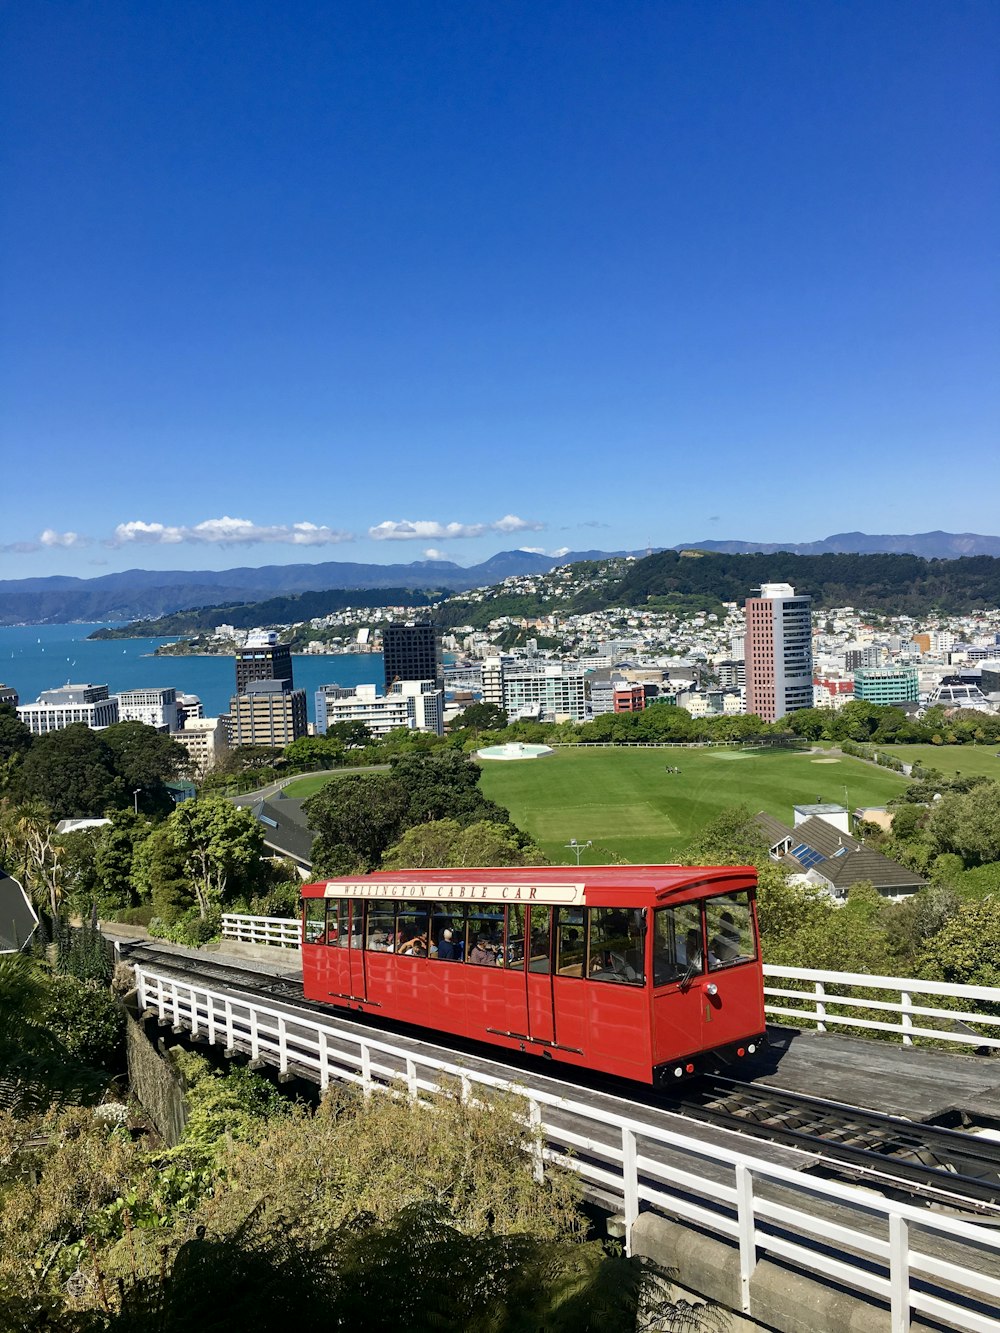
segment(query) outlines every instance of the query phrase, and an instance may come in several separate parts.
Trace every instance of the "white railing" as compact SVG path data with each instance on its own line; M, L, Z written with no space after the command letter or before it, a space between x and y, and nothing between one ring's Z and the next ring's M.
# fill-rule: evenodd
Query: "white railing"
M972 1029L970 1025L994 1029L1000 1028L1000 988L965 985L854 973L839 973L764 964L765 980L801 983L788 987L764 984L765 1010L769 1017L792 1020L793 1025L811 1021L821 1033L833 1026L899 1034L904 1045L912 1045L914 1038L927 1038L979 1048L1000 1048L1000 1035L985 1035ZM943 997L962 1006L947 1008L920 1001L921 997ZM996 1005L994 1014L981 1013L975 1006ZM847 993L858 987L868 992L871 998ZM886 1014L884 1019L851 1011L860 1010ZM872 991L900 998L881 998Z
M238 914L222 914L222 938L248 943L264 944L297 950L300 946L301 925L298 919L262 917Z
M835 1282L881 1299L891 1312L891 1333L904 1333L916 1312L971 1333L1000 1333L1000 1236L985 1226L937 1214L684 1135L599 1105L592 1106L409 1048L361 1031L224 994L135 966L140 1010L206 1041L315 1080L325 1089L333 1079L359 1087L367 1097L377 1090L418 1102L424 1095L447 1091L469 1100L478 1088L516 1094L525 1100L537 1178L543 1179L546 1162L572 1169L592 1185L621 1201L627 1252L632 1253L632 1231L644 1205L738 1244L742 1310L754 1315L754 1274L763 1251L823 1282ZM945 1258L931 1251L944 1240L958 1258Z

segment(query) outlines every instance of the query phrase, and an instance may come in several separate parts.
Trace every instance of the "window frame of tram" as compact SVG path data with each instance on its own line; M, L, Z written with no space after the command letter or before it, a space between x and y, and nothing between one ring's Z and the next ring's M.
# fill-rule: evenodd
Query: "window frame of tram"
M646 915L645 908L615 907L560 907L555 909L556 973L560 978L585 979L596 982L641 987L645 985L645 949Z
M326 899L318 897L306 897L302 899L303 905L303 940L305 944L317 945L325 942L326 922Z
M751 896L747 890L655 909L653 946L654 988L683 983L704 974L755 961L758 955ZM728 956L722 958L714 949L718 943ZM742 946L749 941L751 952L744 952ZM690 958L695 943L696 959Z

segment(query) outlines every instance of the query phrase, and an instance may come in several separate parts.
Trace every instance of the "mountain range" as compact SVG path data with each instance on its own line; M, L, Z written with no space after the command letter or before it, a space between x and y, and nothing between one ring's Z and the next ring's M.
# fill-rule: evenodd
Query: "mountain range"
M560 565L627 555L642 557L649 551L578 551L552 556L519 549L497 553L478 565L463 567L451 561L422 561L388 565L342 562L241 567L225 570L128 570L87 579L62 575L0 581L0 624L121 621L155 617L194 607L265 600L276 595L332 589L418 589L428 592L452 592L490 585L516 574L544 573ZM809 555L829 553L909 553L935 560L979 555L1000 556L1000 537L940 532L918 534L870 535L858 532L837 534L812 543L762 542L711 539L677 544L672 550L704 550L723 554L778 553Z

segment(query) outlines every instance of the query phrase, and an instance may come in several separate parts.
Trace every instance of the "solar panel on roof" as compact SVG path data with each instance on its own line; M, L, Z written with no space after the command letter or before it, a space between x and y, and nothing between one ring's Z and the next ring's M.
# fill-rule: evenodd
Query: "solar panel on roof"
M827 859L814 849L801 842L791 849L791 854L806 869L813 867Z

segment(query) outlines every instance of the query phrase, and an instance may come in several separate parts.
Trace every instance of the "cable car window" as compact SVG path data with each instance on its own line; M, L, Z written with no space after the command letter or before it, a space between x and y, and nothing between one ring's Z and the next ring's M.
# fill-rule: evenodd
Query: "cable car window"
M504 906L477 903L468 907L466 957L469 963L480 966L502 966L504 941Z
M465 953L465 905L460 903L441 903L432 908L431 921L431 956L444 961L463 962Z
M702 944L701 910L699 903L686 903L674 908L658 908L655 912L653 957L654 987L676 982L702 971Z
M524 969L525 943L525 909L523 905L510 905L507 909L507 938L505 958L507 967L511 969L520 970Z
M395 954L402 956L427 958L429 952L429 917L427 905L401 902L397 905Z
M585 955L585 922L584 909L577 907L556 909L556 929L557 951L556 971L559 976L582 977Z
M534 906L530 908L529 931L529 971L535 973L551 973L551 956L550 907Z
M395 911L396 903L392 900L374 899L368 903L366 945L367 950L379 952L395 952Z
M321 898L304 898L303 902L304 914L304 939L306 943L316 944L321 942L325 929L325 900Z
M326 943L334 947L347 948L350 942L349 920L350 900L346 899L328 900Z
M589 963L587 976L592 980L640 986L644 984L644 937L645 917L642 909L610 908L590 908L589 913Z
M705 906L707 934L709 941L708 963L710 971L752 960L756 957L756 948L752 913L748 893L734 893L706 900Z

